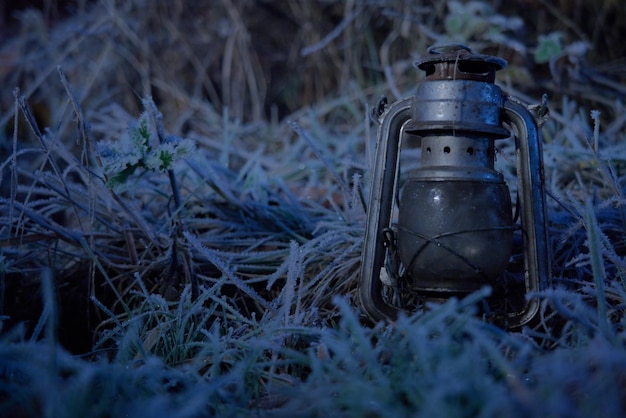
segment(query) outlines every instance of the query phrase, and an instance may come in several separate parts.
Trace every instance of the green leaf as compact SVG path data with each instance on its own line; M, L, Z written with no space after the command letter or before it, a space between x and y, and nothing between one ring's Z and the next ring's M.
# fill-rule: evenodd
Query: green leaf
M137 125L130 128L130 134L133 145L140 151L140 155L144 155L150 152L151 148L150 143L150 138L151 134L148 125L148 116L143 114L139 117L139 122Z
M453 14L446 16L444 24L446 32L451 35L457 35L462 34L465 27L466 21L467 19L464 18L465 15L459 14Z
M113 189L114 188L126 182L129 177L134 173L136 168L140 165L136 164L134 165L128 165L125 169L111 177L108 182L109 187Z
M546 35L540 35L538 41L538 45L535 51L534 55L534 59L537 64L542 64L548 62L555 57L561 54L563 50L561 42L561 34L557 32Z
M171 168L174 158L173 154L169 152L166 150L161 150L159 156L159 160L161 160L161 163L159 167L160 170L163 170Z

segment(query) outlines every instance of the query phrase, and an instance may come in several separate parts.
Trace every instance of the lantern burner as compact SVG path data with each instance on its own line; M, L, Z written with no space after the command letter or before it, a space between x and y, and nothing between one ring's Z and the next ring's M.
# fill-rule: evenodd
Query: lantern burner
M496 71L506 67L506 61L496 57L472 53L470 49L456 45L451 46L439 46L429 49L430 55L415 62L415 67L426 72L425 80L417 86L412 106L412 119L405 129L407 133L422 136L447 134L451 135L478 134L487 139L498 139L510 137L510 132L501 125L501 116L504 97L499 87L494 84Z

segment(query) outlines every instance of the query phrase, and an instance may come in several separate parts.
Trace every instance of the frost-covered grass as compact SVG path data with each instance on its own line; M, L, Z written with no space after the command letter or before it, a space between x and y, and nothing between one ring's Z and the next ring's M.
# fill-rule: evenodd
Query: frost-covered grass
M229 416L618 416L626 414L626 302L625 119L621 99L626 88L608 72L600 74L585 55L603 50L565 5L556 11L541 2L541 12L559 18L549 27L482 2L348 1L335 6L323 1L286 1L284 11L233 0L184 8L181 1L105 1L50 28L38 11L22 15L21 32L0 45L11 71L0 70L3 85L0 208L0 416L47 417L163 416L182 417ZM375 326L364 324L356 294L376 125L369 120L369 107L382 95L407 96L418 78L409 63L433 42L463 40L481 51L505 56L511 63L498 80L505 91L535 103L545 90L550 96L550 120L543 126L545 169L553 258L551 288L537 295L542 305L540 320L518 332L507 332L483 320L478 308L489 296L489 289ZM511 144L503 143L496 162L510 179L514 162ZM279 34L256 32L272 17ZM609 0L599 5L605 12L620 13ZM289 66L277 73L269 57ZM286 43L287 29L295 35Z

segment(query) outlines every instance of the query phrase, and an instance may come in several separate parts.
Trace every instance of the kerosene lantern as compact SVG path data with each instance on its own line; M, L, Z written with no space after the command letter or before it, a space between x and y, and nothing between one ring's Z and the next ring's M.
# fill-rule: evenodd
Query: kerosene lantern
M393 319L404 308L403 299L415 297L425 301L464 295L488 285L494 286L515 271L522 289L521 303L511 304L501 301L499 306L513 306L500 313L501 323L508 328L517 328L529 322L538 313L538 301L523 295L545 288L549 277L549 250L547 233L541 135L537 121L547 113L546 105L527 106L517 99L506 96L495 83L495 73L508 64L501 58L473 53L467 46L456 44L430 47L428 55L416 61L415 66L426 73L424 80L417 85L415 95L388 105L382 100L376 115L379 121L375 164L373 168L361 270L359 294L363 310L372 320ZM517 192L513 206L509 188L502 174L494 169L498 141L515 141ZM400 181L401 174L400 159L403 137L409 136L420 145L421 163ZM506 288L499 298L506 299Z

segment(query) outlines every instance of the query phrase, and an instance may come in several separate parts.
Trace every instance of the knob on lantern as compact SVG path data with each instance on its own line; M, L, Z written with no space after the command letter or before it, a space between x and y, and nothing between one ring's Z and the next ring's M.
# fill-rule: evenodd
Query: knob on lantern
M376 159L373 174L361 271L360 299L367 315L374 320L396 317L399 307L384 298L381 277L395 277L391 284L413 293L439 297L445 295L471 292L492 283L507 270L513 249L514 233L518 232L523 243L525 288L527 292L545 287L549 275L545 199L542 177L541 135L535 118L519 100L504 96L500 88L494 84L496 71L506 67L506 61L496 57L476 54L464 45L432 46L428 55L414 64L426 73L425 80L418 84L414 97L391 104L380 116ZM495 141L515 139L517 148L518 204L521 214L519 225L513 221L510 193L502 175L494 170ZM400 193L397 224L392 221L393 204L398 187L400 145L403 132L419 137L421 144L421 165L409 174ZM539 308L532 299L522 309L507 313L507 326L516 327L528 322ZM513 135L503 125L504 121L512 127Z

